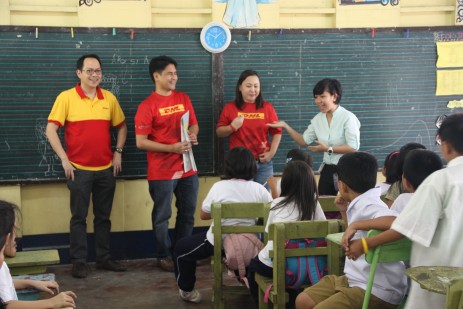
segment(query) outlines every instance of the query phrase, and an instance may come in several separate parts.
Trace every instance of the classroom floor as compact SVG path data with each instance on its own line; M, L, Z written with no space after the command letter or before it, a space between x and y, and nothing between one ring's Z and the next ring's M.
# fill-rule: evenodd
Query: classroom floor
M202 309L207 308L212 308L212 294L213 276L209 259L200 262L196 271L197 279L196 288L201 292L203 299L200 304L188 303L179 298L178 290L173 273L163 271L156 267L153 259L123 261L128 267L127 272L114 272L95 270L95 263L90 263L92 270L88 277L84 279L75 279L70 275L72 265L60 265L48 267L47 271L55 274L61 291L70 290L74 291L78 296L77 303L77 309L98 309L102 308L117 309L145 309L160 308L164 309L175 308L179 309L188 308ZM249 309L254 308L252 300L249 295L231 296L226 299L226 308L232 308ZM235 280L227 279L226 284L235 284Z

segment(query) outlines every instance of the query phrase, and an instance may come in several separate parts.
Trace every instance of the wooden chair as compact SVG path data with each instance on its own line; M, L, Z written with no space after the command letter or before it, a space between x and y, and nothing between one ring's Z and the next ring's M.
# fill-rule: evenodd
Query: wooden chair
M335 200L336 196L319 196L319 200L318 200L324 212L338 212L339 214L339 210L335 205Z
M59 255L58 250L54 249L48 249L50 250L45 250L23 251L17 252L15 257L9 258L4 258L10 270L11 275L25 275L38 274L45 273L47 266L60 263L60 259Z
M214 237L214 246L213 269L214 276L213 299L213 304L214 308L224 308L224 294L249 294L249 290L244 286L227 286L223 284L222 242L222 235L233 233L259 233L264 235L264 244L266 241L265 228L267 223L270 207L270 203L214 203L212 206L212 216L214 225L212 229ZM221 220L227 218L249 218L258 219L257 224L252 226L222 226Z
M340 271L339 267L340 251L336 244L329 242L326 247L307 248L301 249L285 249L286 240L296 239L325 237L329 234L339 232L339 222L336 220L326 220L324 221L304 221L281 223L271 224L269 232L269 240L273 240L273 250L269 253L273 260L273 278L269 278L256 274L256 281L259 287L259 308L266 308L267 306L264 302L264 294L270 284L273 284L269 294L269 299L273 304L273 308L285 308L288 297L285 287L285 263L287 257L305 256L314 255L324 255L328 256L328 263L329 273L339 275Z
M404 261L410 261L411 246L412 242L407 238L402 238L402 239L389 243L384 244L376 247L369 250L365 257L366 261L371 264L369 276L363 304L362 309L367 309L369 305L376 270L378 263L386 263ZM371 237L381 233L383 231L375 230L371 230L367 233L367 237Z

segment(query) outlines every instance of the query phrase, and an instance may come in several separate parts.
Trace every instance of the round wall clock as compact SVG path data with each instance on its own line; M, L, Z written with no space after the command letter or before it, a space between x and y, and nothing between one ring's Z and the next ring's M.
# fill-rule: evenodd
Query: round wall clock
M224 23L218 22L210 22L204 26L201 32L200 38L202 46L207 50L212 53L218 53L222 52L227 49L230 44L231 40L231 33L228 27Z

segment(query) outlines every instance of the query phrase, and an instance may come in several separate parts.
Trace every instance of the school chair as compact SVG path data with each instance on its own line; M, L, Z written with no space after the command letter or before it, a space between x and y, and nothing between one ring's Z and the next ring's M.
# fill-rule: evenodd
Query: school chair
M212 229L214 237L214 243L213 270L214 275L213 298L213 306L215 309L224 308L224 294L244 294L249 295L249 291L246 286L242 285L236 286L228 286L223 284L223 269L222 238L223 234L238 233L257 233L264 236L264 244L266 240L265 230L270 210L270 203L214 203L212 206L212 217L214 225ZM221 220L227 218L250 218L257 219L256 225L250 226L222 226Z
M364 298L362 309L367 309L369 305L371 294L372 289L377 266L380 263L386 263L404 261L410 261L411 246L412 242L407 238L405 237L399 240L381 245L376 247L369 250L365 257L367 263L371 264L370 271ZM371 237L381 233L383 231L375 230L371 230L367 232L367 237Z
M319 196L319 198L318 200L322 208L322 209L325 213L328 212L335 212L339 213L339 209L335 206L335 200L336 196L333 196L325 195L323 196Z
M463 309L463 267L441 266L418 266L407 269L405 274L418 283L422 289L435 293L446 295L446 302L445 309Z
M286 248L286 244L288 240L310 238L324 238L329 234L339 232L339 222L336 220L325 220L323 221L301 221L271 224L269 231L269 240L273 240L273 250L269 252L273 260L273 278L268 278L255 273L255 279L259 287L259 308L262 309L267 307L264 301L264 297L266 290L268 295L268 300L273 303L273 308L285 308L288 298L288 294L285 289L286 261L286 257L309 256L322 256L324 255L328 257L328 273L339 275L339 261L341 257L339 247L331 242L327 242L327 247L295 248ZM273 285L268 292L269 285Z
M23 251L17 252L15 257L6 257L5 260L10 270L11 275L28 275L45 273L47 266L61 263L59 255L58 250L54 249L50 249L48 250L43 250Z

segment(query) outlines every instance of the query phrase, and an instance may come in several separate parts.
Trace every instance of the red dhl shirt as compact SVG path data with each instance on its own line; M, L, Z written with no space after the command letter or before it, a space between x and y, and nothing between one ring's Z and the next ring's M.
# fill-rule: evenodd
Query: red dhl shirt
M262 153L270 149L270 143L268 137L268 135L282 134L282 129L278 128L269 128L266 124L278 121L277 115L272 105L268 102L264 102L263 107L257 110L255 103L244 103L242 111L236 107L235 101L226 104L223 109L216 127L227 126L238 116L243 114L244 120L242 127L230 135L230 141L229 145L230 149L240 146L250 149L256 159Z
M144 100L138 107L135 117L135 133L138 135L148 135L148 139L163 144L173 144L181 141L180 121L185 112L189 111L189 126L197 124L197 120L190 98L185 93L174 91L168 96L162 96L153 91L151 95ZM148 167L147 176L148 180L167 180L187 177L196 174L195 170L184 173L183 168L183 155L175 153L147 152L147 157Z
M48 122L56 123L60 127L64 126L65 130L65 142L67 155L71 163L79 169L96 171L108 168L112 165L113 152L111 146L110 126L119 127L125 123L125 116L115 96L109 91L97 87L97 94L93 100L86 96L78 83L76 87L65 91L58 95L48 118Z

